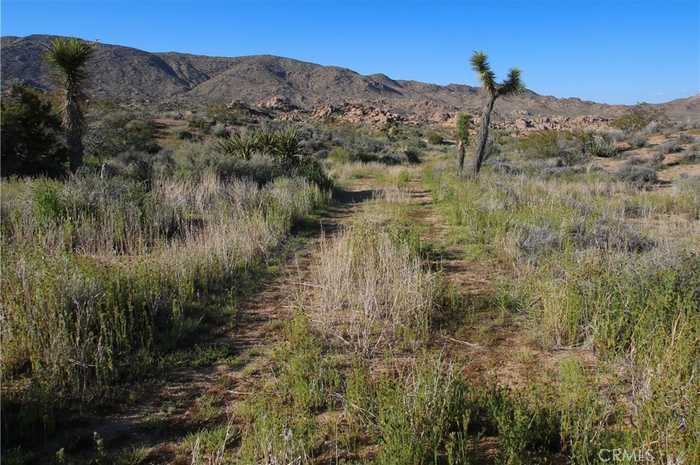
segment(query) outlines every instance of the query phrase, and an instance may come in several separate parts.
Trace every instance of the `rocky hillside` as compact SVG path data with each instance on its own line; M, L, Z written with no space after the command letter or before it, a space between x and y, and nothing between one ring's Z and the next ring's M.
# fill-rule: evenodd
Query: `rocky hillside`
M380 119L396 118L411 121L443 123L452 119L457 111L477 112L483 100L477 88L454 84L443 86L413 81L394 80L382 74L365 76L344 68L320 65L277 56L211 57L171 52L165 53L152 53L128 47L98 43L91 67L90 96L125 101L169 102L195 104L242 102L246 104L287 112L332 113L348 108L361 118L366 113ZM548 117L558 119L583 116L610 117L623 111L625 107L594 103L574 98L558 99L528 91L522 95L500 99L496 106L497 118L535 120ZM41 56L53 37L44 35L34 35L26 37L2 37L2 90L17 82L22 82L44 89L50 89L52 85L51 75ZM698 107L696 96L695 103L687 105L679 101L673 102L677 114L681 116Z

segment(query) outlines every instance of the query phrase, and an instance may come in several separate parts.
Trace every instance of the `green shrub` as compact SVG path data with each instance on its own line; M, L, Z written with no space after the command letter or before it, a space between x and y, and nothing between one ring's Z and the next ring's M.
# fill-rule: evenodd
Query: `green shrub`
M536 463L537 459L544 460L559 450L559 415L552 403L547 403L546 397L537 391L529 392L515 392L500 389L493 392L488 400L490 413L496 426L499 442L498 454L500 463L511 465Z
M139 114L126 111L115 111L105 115L89 126L84 142L87 154L101 161L111 160L124 152L145 152L151 154L157 153L161 148L156 141L156 127L147 115Z
M3 95L1 109L2 118L0 127L1 143L1 157L0 164L3 176L17 175L22 176L43 176L58 177L65 174L68 155L63 139L60 120L49 103L43 100L42 95L23 86L14 86L9 95Z
M408 163L413 164L415 164L420 163L421 159L420 158L421 154L419 150L413 148L408 148L404 149L403 154L408 162Z
M335 147L330 151L328 155L328 159L334 161L338 163L348 163L355 160L353 156L349 150L343 147Z
M517 144L518 149L527 156L533 158L550 158L559 156L560 151L559 142L560 135L558 131L550 130L543 130L539 131L533 131L518 139Z
M54 221L60 221L66 216L66 208L61 197L61 184L56 182L46 181L38 181L32 185L33 197L33 212L36 218L43 224L49 224Z
M432 131L427 134L427 139L430 144L435 145L439 145L443 144L444 140L442 135L436 132Z
M664 121L666 118L663 110L651 106L647 104L642 103L633 107L624 114L612 121L611 125L627 132L639 131L643 129L653 122Z
M617 151L613 142L607 135L600 133L591 133L586 136L584 146L584 151L591 156L608 158L616 155Z

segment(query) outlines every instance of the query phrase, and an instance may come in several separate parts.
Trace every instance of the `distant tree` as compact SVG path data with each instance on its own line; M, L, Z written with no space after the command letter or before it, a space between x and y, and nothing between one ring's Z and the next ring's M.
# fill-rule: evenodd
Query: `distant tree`
M511 69L506 80L499 84L495 83L495 75L490 66L486 55L482 52L474 52L471 58L471 64L472 68L478 75L483 87L487 94L487 102L482 112L481 123L476 148L473 167L473 176L477 177L485 158L486 150L490 120L495 100L500 96L521 92L524 88L520 78L520 70L516 68Z
M460 113L457 115L456 126L456 132L458 151L458 167L460 176L463 176L464 163L466 146L469 144L469 127L471 120L471 116L465 113Z
M82 107L85 100L84 85L87 76L86 65L93 52L93 47L87 43L75 38L55 38L51 43L45 55L45 60L56 69L60 78L63 99L61 111L62 117L62 123L70 156L70 171L76 171L82 164L84 150L82 140L84 129L84 118Z
M1 145L1 160L2 176L16 175L25 176L34 176L38 175L57 177L65 174L68 152L63 142L61 132L61 122L49 102L42 100L37 92L22 86L14 86L8 95L3 95L0 112L2 116L0 125Z

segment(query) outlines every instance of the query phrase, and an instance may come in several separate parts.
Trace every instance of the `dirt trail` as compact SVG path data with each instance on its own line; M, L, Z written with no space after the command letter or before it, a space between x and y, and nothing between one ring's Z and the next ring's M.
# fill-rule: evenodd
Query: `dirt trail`
M436 210L431 193L419 183L413 182L408 187L410 202L415 206L412 215L416 223L424 226L423 241L437 247L438 253L433 259L433 266L441 271L465 301L464 318L448 322L438 329L431 344L464 367L465 375L471 378L487 377L510 387L525 386L534 379L554 379L561 359L575 354L587 365L595 364L595 360L590 350L579 348L567 348L559 350L549 350L540 346L528 328L524 317L499 309L495 299L499 280L509 276L509 271L494 263L466 260L463 248L450 238L451 230L446 220Z
M82 416L79 423L59 432L47 444L47 452L53 455L60 448L73 455L89 457L95 453L95 434L99 436L107 452L113 452L127 446L150 448L147 458L142 463L189 463L178 449L178 443L189 433L198 431L205 426L198 415L203 399L213 399L211 406L221 415L217 419L224 421L226 412L248 396L259 377L264 376L270 364L270 349L280 337L280 324L291 317L291 307L298 293L299 283L308 273L312 257L322 235L332 234L358 212L363 202L372 198L374 193L368 184L356 184L338 193L334 201L323 213L319 221L295 232L295 236L305 238L288 253L279 270L265 282L259 284L260 290L238 304L235 319L227 330L213 341L218 345L229 343L238 363L213 365L200 368L184 368L169 372L163 380L133 385L137 399L133 405L122 407L118 412L105 415Z

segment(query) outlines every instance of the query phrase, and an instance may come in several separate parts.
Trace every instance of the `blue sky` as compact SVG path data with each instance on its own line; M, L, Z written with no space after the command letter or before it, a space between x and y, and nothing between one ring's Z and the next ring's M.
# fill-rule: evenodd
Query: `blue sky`
M432 1L276 1L106 0L96 1L74 0L2 0L2 35L26 35L37 33L71 35L155 51L175 51L224 56L275 54L323 64L348 67L364 74L383 73L395 79L411 79L442 84L461 83L476 85L475 77L469 68L467 59L473 50L485 50L500 78L512 66L521 67L526 85L538 93L560 97L573 96L608 103L660 102L700 93L700 0L633 1L629 0Z

